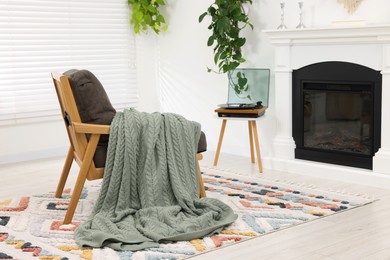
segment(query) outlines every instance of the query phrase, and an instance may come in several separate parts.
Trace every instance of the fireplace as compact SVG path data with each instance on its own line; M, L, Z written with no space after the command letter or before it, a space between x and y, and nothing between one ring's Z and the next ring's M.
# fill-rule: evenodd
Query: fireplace
M356 64L347 62L320 62L303 67L292 72L292 134L296 145L294 158L356 167L368 169L372 169L372 158L380 147L381 131L381 100L382 78L380 71Z
M347 27L333 27L275 30L268 30L264 31L274 48L274 65L272 70L274 87L271 91L270 107L267 113L275 124L268 137L272 142L270 153L263 161L265 168L320 177L342 180L352 182L369 184L378 187L389 187L390 183L390 114L390 24L383 25L371 25ZM331 163L323 163L307 159L299 159L295 157L297 147L303 144L304 133L309 134L309 131L302 133L301 142L295 137L295 128L293 132L293 120L295 116L291 111L296 109L293 104L293 71L310 67L315 64L337 61L343 64L350 63L370 69L376 73L380 70L382 90L381 99L375 97L376 93L368 95L364 93L372 87L371 83L359 77L361 73L355 73L353 78L341 79L341 84L335 84L326 76L316 80L307 79L307 83L314 81L314 85L306 84L307 99L317 98L321 102L325 102L328 95L332 104L338 100L344 101L348 96L335 97L329 92L329 88L340 87L339 91L352 88L359 93L352 94L349 102L355 104L347 107L360 107L368 108L363 100L374 98L372 111L377 106L381 106L381 122L370 126L365 116L358 117L344 107L345 115L335 115L333 110L318 115L324 121L328 115L329 120L340 121L347 123L355 123L359 126L355 130L361 139L357 146L364 145L357 150L363 157L369 154L372 159L372 167L355 165L355 167L349 167ZM333 151L329 154L354 154L354 149L345 151L333 144ZM309 144L313 155L318 145L327 146L326 142ZM369 136L374 143L367 153L367 140ZM316 94L314 89L326 86L328 90ZM311 121L302 119L301 125L307 128ZM373 111L374 116L371 120L376 121L377 112ZM299 99L304 100L303 91ZM313 142L314 138L305 142ZM340 73L334 72L332 76ZM345 140L344 136L338 138ZM368 110L363 113L369 114ZM375 137L370 137L371 133Z

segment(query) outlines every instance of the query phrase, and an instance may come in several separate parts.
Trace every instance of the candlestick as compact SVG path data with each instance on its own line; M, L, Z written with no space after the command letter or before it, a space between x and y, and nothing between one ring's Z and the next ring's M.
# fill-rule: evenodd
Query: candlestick
M279 29L287 29L286 25L284 23L284 9L285 3L283 2L280 3L281 13L281 24L276 28Z
M300 21L296 28L299 29L305 28L306 27L303 23L303 2L298 2L299 7L300 11Z

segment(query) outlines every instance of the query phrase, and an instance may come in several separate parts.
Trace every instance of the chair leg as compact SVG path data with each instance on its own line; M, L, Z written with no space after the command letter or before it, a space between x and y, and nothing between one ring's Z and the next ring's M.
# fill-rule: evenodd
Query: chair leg
M199 186L200 192L200 196L201 198L206 197L206 195L203 181L200 169L199 160L201 160L203 157L203 155L199 153L197 155L197 160L198 176Z
M60 198L62 197L62 193L66 182L72 165L74 157L73 152L72 146L71 146L68 151L68 152L65 163L63 167L62 173L58 184L57 187L55 195L56 198Z
M80 170L79 175L76 182L68 207L64 220L64 224L68 224L71 223L74 215L75 210L77 206L86 178L89 169L89 165L88 167L82 167Z
M64 220L64 224L68 224L71 223L81 194L83 188L85 183L90 166L92 162L93 156L95 152L98 141L99 141L100 135L93 134L90 138L86 150L83 160L75 186L69 204Z

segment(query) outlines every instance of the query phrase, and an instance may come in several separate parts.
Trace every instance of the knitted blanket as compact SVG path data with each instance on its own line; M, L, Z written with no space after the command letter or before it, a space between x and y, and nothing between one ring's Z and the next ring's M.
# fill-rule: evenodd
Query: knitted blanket
M237 217L229 206L218 200L209 198L199 198L199 190L196 159L197 146L200 135L200 124L189 121L178 115L169 113L162 114L156 113L151 114L138 112L132 108L123 112L118 112L112 122L104 177L101 190L93 211L88 220L79 226L75 233L75 240L80 246L95 247L110 247L116 250L139 250L151 247L158 247L160 242L169 241L189 240L209 235L221 231L223 227L235 221Z

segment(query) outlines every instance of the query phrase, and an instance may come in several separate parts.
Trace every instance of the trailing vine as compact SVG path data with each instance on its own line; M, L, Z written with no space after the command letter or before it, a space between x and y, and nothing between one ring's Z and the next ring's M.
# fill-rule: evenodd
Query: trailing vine
M159 7L166 5L165 0L128 0L128 5L132 7L132 13L130 23L134 25L134 32L139 33L142 31L147 31L149 27L156 33L163 32L168 29L168 24L167 26L164 16L160 12Z
M252 0L216 0L204 13L199 16L199 22L201 23L206 16L211 16L211 22L208 28L212 33L207 42L208 47L215 45L213 50L214 54L214 63L219 67L217 73L226 73L233 70L246 60L242 57L242 48L246 42L246 38L240 36L240 33L247 25L253 29L253 25L249 21L248 17L244 10L243 5L247 3L252 4ZM209 72L214 70L208 68ZM244 84L244 79L240 81Z

